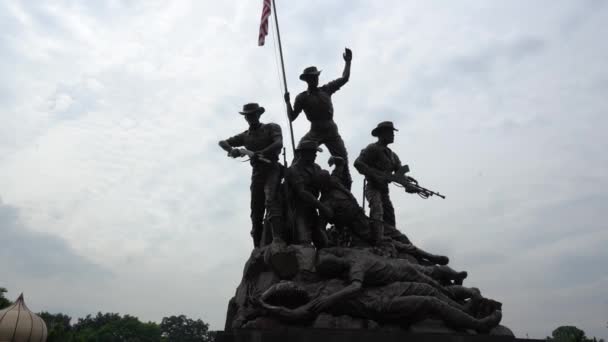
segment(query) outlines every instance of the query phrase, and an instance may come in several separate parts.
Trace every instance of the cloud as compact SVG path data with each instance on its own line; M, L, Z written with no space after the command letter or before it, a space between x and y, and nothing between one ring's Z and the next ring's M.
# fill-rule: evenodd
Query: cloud
M20 223L19 211L15 208L0 202L0 233L6 243L0 250L0 260L2 260L2 267L5 277L9 274L17 274L35 279L42 280L49 277L64 277L69 278L82 277L96 279L100 277L106 277L110 275L108 271L74 252L64 240L57 236L42 232L36 232L29 230Z
M256 2L150 1L79 3L7 2L0 4L0 107L0 187L3 197L3 229L18 242L10 247L31 251L22 262L32 273L14 272L25 281L8 284L11 291L26 287L33 297L28 304L77 315L98 311L118 311L157 321L170 312L205 318L214 329L222 328L227 301L233 293L251 246L249 214L249 165L226 158L216 142L247 128L237 112L245 102L257 101L267 108L262 121L279 123L287 133L279 69L271 35L262 49L256 45L261 4ZM606 317L605 299L606 274L598 260L607 258L602 246L608 242L601 218L605 210L608 160L605 156L607 118L608 50L602 45L608 13L603 1L558 1L489 3L471 0L452 4L389 0L381 2L315 1L278 4L289 89L293 97L306 86L296 78L305 66L316 65L323 70L322 83L340 76L343 65L341 54L346 45L354 50L351 81L333 96L335 117L352 159L373 139L368 131L382 120L393 120L399 129L393 148L422 184L447 195L447 200L422 200L393 189L399 227L424 249L450 255L455 267L470 270L470 283L505 303L505 321L520 336L544 337L560 324L575 323L592 335L606 337L604 324L595 317ZM310 124L302 117L293 123L296 140L306 132ZM355 197L360 198L361 178L353 168ZM318 160L325 166L326 152ZM31 280L45 278L44 285Z

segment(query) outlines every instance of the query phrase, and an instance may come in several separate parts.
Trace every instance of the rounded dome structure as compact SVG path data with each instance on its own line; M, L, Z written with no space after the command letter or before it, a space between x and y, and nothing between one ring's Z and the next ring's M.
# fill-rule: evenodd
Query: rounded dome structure
M22 293L15 303L7 308L0 310L0 342L44 342L47 338L47 328L45 323L42 318L30 311L25 304Z

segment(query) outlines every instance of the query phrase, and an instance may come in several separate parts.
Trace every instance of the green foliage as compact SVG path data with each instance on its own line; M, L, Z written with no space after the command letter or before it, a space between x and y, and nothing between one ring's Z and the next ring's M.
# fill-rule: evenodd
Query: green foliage
M595 337L591 339L587 338L584 331L574 326L561 326L552 331L552 337L545 338L549 341L562 342L603 342L603 339L597 340Z
M164 317L160 325L154 322L143 323L136 317L128 315L122 316L118 313L104 313L98 312L95 316L89 315L83 318L79 318L76 323L72 324L72 318L62 313L55 313L41 312L37 314L45 321L48 331L47 342L162 342L182 341L187 342L214 342L214 334L208 330L208 324L199 319L195 320L189 318L184 315ZM12 302L5 298L3 294L8 291L0 286L0 309L10 306Z
M100 312L94 317L88 315L84 318L80 318L77 323L73 325L74 333L74 341L120 341L131 342L160 341L161 334L159 326L155 322L141 323L138 318L128 315L121 316L119 313L107 313L103 314Z
M70 341L73 337L71 323L71 317L60 313L56 314L52 314L47 312L42 312L37 314L45 321L48 331L48 335L47 342L62 341Z
M7 291L5 288L1 287L0 288L0 310L5 308L11 305L13 303L4 297L4 293L8 292Z
M164 317L161 322L160 327L163 339L169 341L200 342L207 342L213 340L208 330L208 325L199 319L197 321L190 319L183 315L176 316Z
M117 313L98 313L94 316L90 315L79 319L76 323L70 324L72 318L63 314L52 314L44 312L37 314L45 320L49 332L47 342L158 342L162 341L213 342L215 337L208 330L208 325L201 320L192 320L183 315L177 316L165 317L160 325L154 322L143 323L136 317L128 315L121 316Z

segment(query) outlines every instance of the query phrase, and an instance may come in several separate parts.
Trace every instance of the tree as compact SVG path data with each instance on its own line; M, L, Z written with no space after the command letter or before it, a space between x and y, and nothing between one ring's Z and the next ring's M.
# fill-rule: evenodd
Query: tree
M161 322L160 327L163 340L170 341L201 342L210 342L214 340L212 334L208 331L209 326L200 319L196 320L190 319L183 315L164 317Z
M603 338L598 341L594 336L592 339L587 338L584 331L574 326L561 326L552 331L552 337L545 338L550 341L561 342L603 342Z
M155 322L141 323L137 317L126 315L122 316L117 313L109 313L103 314L100 312L94 317L88 315L84 318L80 318L73 328L75 332L75 337L74 341L120 341L136 342L153 341L159 341L161 338L160 328Z
M64 341L70 341L73 337L71 322L71 317L61 313L53 314L46 312L41 312L37 314L45 321L48 331L48 335L47 342Z
M4 297L4 293L8 292L7 291L6 288L0 287L0 310L1 310L13 304L12 303L12 302L6 298Z
M72 317L61 313L54 314L47 312L41 312L37 314L45 321L48 331L47 342L157 342L162 341L171 342L175 341L194 342L213 342L216 335L208 330L208 325L200 319L196 320L190 319L184 315L164 317L160 325L154 322L143 323L136 317L128 315L122 316L118 313L104 313L98 312L95 316L89 315L83 318L79 318L76 323L72 324ZM13 304L4 297L5 289L0 287L0 308Z

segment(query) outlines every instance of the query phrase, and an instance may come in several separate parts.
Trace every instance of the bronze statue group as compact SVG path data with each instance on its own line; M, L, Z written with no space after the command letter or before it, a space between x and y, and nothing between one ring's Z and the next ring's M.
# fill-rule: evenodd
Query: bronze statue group
M352 51L346 48L343 54L345 66L341 77L319 87L320 70L313 66L305 68L299 78L307 84L307 89L296 96L292 106L289 92L284 95L289 119L293 121L303 112L312 125L296 146L294 159L289 167L278 162L283 146L282 130L278 124L259 122L265 108L255 103L245 104L240 112L250 127L243 132L218 143L233 158L248 156L252 167L251 186L251 233L255 247L246 265L242 281L228 308L227 328L264 328L294 324L315 327L345 327L335 323L337 317L346 316L366 327L392 325L407 327L416 322L428 318L439 319L449 328L487 332L497 326L501 319L501 303L484 297L478 289L462 286L467 272L458 272L447 266L449 258L432 254L414 246L406 236L396 228L395 211L389 195L389 184L394 182L404 187L406 191L426 197L439 194L418 186L417 181L404 174L409 170L389 147L394 141L396 129L391 121L379 122L370 134L377 139L364 148L354 162L355 169L366 178L364 193L370 208L368 217L351 192L352 181L347 150L334 119L334 111L331 96L349 81L352 57ZM330 173L314 162L323 145L332 154L328 162L334 168Z

